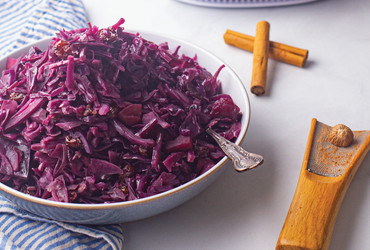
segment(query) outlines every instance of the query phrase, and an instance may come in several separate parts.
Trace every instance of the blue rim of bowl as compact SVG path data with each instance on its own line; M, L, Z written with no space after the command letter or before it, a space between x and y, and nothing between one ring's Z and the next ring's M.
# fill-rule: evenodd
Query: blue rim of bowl
M190 186L197 184L220 169L229 159L225 156L213 167L206 172L190 181L168 191L147 197L134 200L111 203L88 204L72 203L66 203L48 200L28 195L12 188L0 182L0 190L23 200L41 205L63 209L92 210L113 209L129 207L150 202L154 200L159 200L169 196L175 195ZM242 130L235 143L241 145L244 139L249 126L251 110L250 101L245 86L238 76L226 63L209 51L199 46L185 40L175 37L163 34L150 32L143 30L136 30L134 31L125 29L126 32L137 33L147 35L145 34L171 39L179 43L178 45L186 44L186 45L194 48L204 53L214 60L225 66L224 70L228 70L231 74L238 82L244 91L243 92L243 98L247 105L248 116L246 120L246 125L245 130ZM54 37L47 37L23 46L0 58L0 62L12 54L24 49L52 39Z

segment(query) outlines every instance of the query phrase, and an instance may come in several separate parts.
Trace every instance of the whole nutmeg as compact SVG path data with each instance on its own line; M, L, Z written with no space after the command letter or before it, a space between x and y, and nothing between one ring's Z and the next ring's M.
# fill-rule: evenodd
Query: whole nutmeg
M333 127L332 128L328 137L331 143L336 146L341 147L346 147L350 145L352 143L354 135L353 134L352 130L346 126L342 124L338 124Z

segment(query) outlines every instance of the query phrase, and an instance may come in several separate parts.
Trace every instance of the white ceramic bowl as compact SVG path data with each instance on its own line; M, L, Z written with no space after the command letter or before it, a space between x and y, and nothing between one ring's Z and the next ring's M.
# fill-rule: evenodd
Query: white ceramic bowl
M106 224L119 223L137 220L149 217L169 210L181 204L195 196L211 184L221 173L228 159L225 157L220 161L214 167L202 175L183 185L168 191L149 197L136 200L106 204L74 204L51 201L31 196L15 190L1 183L0 184L0 195L1 195L21 208L42 217L59 221L83 224ZM249 100L244 86L236 74L226 65L226 66L221 72L218 79L222 80L222 92L231 95L243 114L241 132L235 143L240 145L242 142L248 127L250 115L250 109ZM197 54L199 64L213 74L220 66L224 64L221 60L209 52L195 45L177 38L146 32L138 32L144 38L158 44L167 41L171 50L179 45L182 46L178 54L185 54L189 56L193 56ZM50 42L52 38L47 38L21 48L8 55L9 57L16 58L27 52L31 46L36 46L41 49L44 50ZM6 63L6 57L0 60L0 70L4 70Z
M260 0L205 0L176 0L178 1L194 5L206 7L219 8L251 8L270 7L274 7L292 5L307 3L316 1L318 0Z

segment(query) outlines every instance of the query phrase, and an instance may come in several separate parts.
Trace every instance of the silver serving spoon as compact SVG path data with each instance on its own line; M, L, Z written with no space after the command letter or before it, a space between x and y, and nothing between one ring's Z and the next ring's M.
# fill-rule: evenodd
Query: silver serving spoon
M223 151L233 163L235 170L240 171L238 172L250 170L262 164L264 161L263 157L257 154L247 152L241 147L233 143L221 136L210 128L205 129L209 135L210 134L215 140Z

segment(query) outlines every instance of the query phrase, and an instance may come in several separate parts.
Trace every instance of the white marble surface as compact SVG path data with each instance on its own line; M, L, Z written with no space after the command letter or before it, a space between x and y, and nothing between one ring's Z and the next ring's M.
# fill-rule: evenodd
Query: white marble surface
M221 9L198 7L171 0L84 0L89 21L100 27L111 26L121 17L126 19L125 28L132 30L139 29L162 33L185 39L206 49L218 56L235 71L249 89L252 66L252 53L228 46L222 41L226 28L254 35L256 23L261 20L267 20L270 24L270 40L310 50L308 62L304 69L271 60L268 63L267 95L256 97L248 91L252 109L250 124L243 146L247 150L261 154L265 157L265 163L255 170L239 174L230 166L216 182L198 196L173 210L145 220L124 224L125 240L124 249L131 250L154 249L162 250L201 249L249 249L274 249L295 190L306 145L311 119L315 118L329 125L344 123L354 130L370 129L370 84L369 79L370 57L370 0L323 0L312 3L287 7L248 9ZM329 250L370 250L370 153L363 161L346 194L337 218Z

